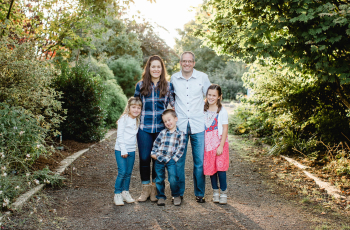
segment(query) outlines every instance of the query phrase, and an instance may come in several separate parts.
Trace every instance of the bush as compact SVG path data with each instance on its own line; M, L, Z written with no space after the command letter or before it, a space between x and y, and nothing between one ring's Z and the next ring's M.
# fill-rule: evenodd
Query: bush
M119 59L112 61L108 64L109 68L112 70L116 80L123 90L126 96L129 97L134 95L135 88L135 84L141 79L142 70L138 61L132 58L119 58Z
M95 76L88 70L88 66L81 64L71 68L66 62L61 62L61 75L57 77L55 84L57 90L63 92L63 106L67 111L67 118L65 122L61 124L60 128L63 136L67 139L71 139L83 142L88 142L97 141L103 138L103 137L106 132L105 126L106 112L103 108L103 98L105 87L102 80L99 76Z
M264 137L273 141L274 146L269 153L277 155L284 153L288 153L301 154L308 157L313 162L323 162L325 155L326 145L332 145L342 142L348 142L350 126L346 108L337 96L334 89L334 85L328 82L320 82L313 76L294 71L290 71L286 66L281 66L271 63L267 63L267 67L256 64L252 65L249 71L243 78L246 87L251 88L254 93L250 98L242 100L242 108L237 109L230 126L233 132L238 133L248 133L260 137Z
M10 106L4 103L0 103L0 163L1 167L0 176L0 209L7 209L10 202L20 194L30 188L30 186L40 182L37 177L30 176L31 166L40 155L48 155L51 153L51 149L46 146L45 139L47 130L40 126L42 117L38 120L31 112L20 107ZM43 181L51 180L53 186L59 185L59 181L61 181L62 177L52 174L47 168L46 171L38 171L33 174L40 174ZM29 176L23 176L27 174Z
M103 108L107 111L106 124L109 127L116 127L116 122L120 116L123 112L127 102L127 99L121 88L117 83L114 77L113 73L106 64L101 63L97 62L94 58L90 57L85 60L85 63L89 65L89 70L99 76L104 80L105 87L103 103Z
M54 131L64 119L60 100L61 93L56 91L51 85L55 75L55 69L49 62L37 59L36 55L36 43L26 42L17 45L13 40L2 38L0 41L0 102L8 104L12 106L20 106L29 111L41 121L40 125L46 129Z
M27 170L34 161L41 155L47 153L45 145L46 130L40 126L41 121L36 119L30 112L20 107L11 107L5 103L0 103L0 161L1 165L16 171Z
M222 90L223 98L225 100L233 100L236 98L237 94L246 92L246 90L243 85L242 77L243 75L246 71L245 65L244 63L228 61L224 67L216 69L214 72L208 72L208 75L211 82L220 85Z

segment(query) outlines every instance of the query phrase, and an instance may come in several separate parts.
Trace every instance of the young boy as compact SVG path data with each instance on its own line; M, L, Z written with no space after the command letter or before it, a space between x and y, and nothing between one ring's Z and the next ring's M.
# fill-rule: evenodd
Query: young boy
M174 205L178 206L181 205L181 200L179 192L177 171L176 162L180 159L183 154L185 147L185 134L177 128L176 123L178 120L177 116L174 110L170 109L166 109L162 114L162 119L165 125L166 129L162 130L155 141L151 153L151 158L156 159L155 164L155 170L157 175L156 180L157 195L158 201L157 206L164 206L166 197L164 193L165 168L167 168L168 174L168 179L170 183L171 192L174 199Z

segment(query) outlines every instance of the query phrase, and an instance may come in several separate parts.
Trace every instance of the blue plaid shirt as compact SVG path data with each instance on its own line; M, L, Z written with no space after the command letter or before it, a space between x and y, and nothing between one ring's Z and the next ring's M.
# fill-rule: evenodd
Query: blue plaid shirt
M145 96L141 94L141 88L144 81L139 81L136 85L134 97L138 97L141 99L143 104L141 114L140 120L140 124L139 128L144 131L150 133L157 133L161 131L165 128L162 118L162 113L167 109L169 102L173 108L175 104L174 95L174 89L172 83L168 82L168 89L167 94L163 97L159 99L160 92L157 88L159 81L156 86L152 83L152 90L150 95Z
M170 129L165 129L161 131L156 139L153 144L153 149L152 147L151 155L156 155L158 161L161 162L167 163L168 162L172 159L176 162L181 158L184 152L186 144L186 137L185 133L176 128L176 130L172 133L168 130Z

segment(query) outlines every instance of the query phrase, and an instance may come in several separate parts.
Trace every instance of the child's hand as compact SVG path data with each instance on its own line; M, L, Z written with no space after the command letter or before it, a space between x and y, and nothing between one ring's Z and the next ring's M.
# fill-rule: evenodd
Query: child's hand
M223 147L219 146L216 153L217 156L221 155L223 152Z
M125 155L120 155L124 158L127 158L128 156L128 154L123 154Z
M152 158L156 160L157 159L156 155L151 155Z

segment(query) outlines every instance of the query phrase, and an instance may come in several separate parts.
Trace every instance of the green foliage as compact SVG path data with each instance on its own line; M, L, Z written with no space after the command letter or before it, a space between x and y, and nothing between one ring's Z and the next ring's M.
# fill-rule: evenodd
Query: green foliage
M19 170L25 170L41 155L47 152L45 145L46 130L40 126L41 121L39 120L29 112L20 107L10 106L4 103L0 103L0 161L1 165L6 165L8 169Z
M137 60L136 60L132 58L119 58L119 59L112 61L108 64L109 67L113 72L116 80L123 90L126 96L129 97L133 95L135 90L135 85L141 78L142 70Z
M245 71L246 71L245 64L239 62L227 61L224 67L219 69L217 69L213 72L208 72L209 78L211 82L220 85L222 90L223 98L225 100L229 100L231 101L235 99L238 94L247 92L243 85L242 77Z
M106 63L123 57L130 58L130 57L138 61L140 66L142 62L142 55L141 43L138 38L137 34L133 32L129 32L124 22L120 19L116 18L112 11L109 14L104 17L99 19L95 22L88 26L89 29L86 35L91 41L91 46L86 46L82 49L76 51L76 53L92 56L99 61Z
M278 63L282 63L293 70L298 70L315 76L317 80L334 83L334 90L345 105L350 109L350 91L348 85L350 78L349 54L350 46L349 40L350 36L350 14L348 10L350 6L348 2L326 0L320 1L303 0L299 1L265 1L258 0L248 1L226 0L221 1L211 0L203 5L202 10L206 11L210 17L205 20L205 26L198 31L206 40L206 42L220 52L235 57L243 58L246 63L250 63L257 59L269 57Z
M123 112L127 102L127 99L121 88L117 83L112 72L107 65L96 61L93 57L85 59L85 62L89 67L90 72L92 72L99 76L103 79L105 87L104 94L103 105L102 107L106 110L107 114L106 121L107 126L112 127L116 127L116 122L120 116Z
M143 55L143 66L145 65L149 57L153 55L159 55L163 60L167 69L168 74L171 75L174 71L175 65L177 65L179 58L178 56L172 48L168 46L164 40L160 38L158 34L155 30L155 27L151 23L144 20L143 23L137 23L134 21L130 21L127 26L127 32L131 32L136 33L140 42ZM163 27L157 25L158 28L168 31Z
M180 54L185 51L193 51L196 57L195 69L207 73L212 84L213 83L221 85L224 100L231 100L235 99L238 93L243 93L247 90L243 87L243 82L241 78L246 71L245 64L241 62L235 62L228 59L230 59L227 55L223 55L219 56L214 50L208 47L204 46L202 41L194 35L194 29L202 26L197 22L192 21L186 24L183 31L179 30L177 31L181 37L180 39L176 39L176 44L175 48L177 53Z
M104 127L105 124L106 112L103 108L103 98L105 87L102 80L99 76L95 76L88 70L88 66L81 64L74 67L69 67L67 62L62 62L60 67L62 72L61 75L57 77L55 84L56 89L63 92L64 97L62 100L64 109L67 109L67 120L60 125L60 130L65 138L85 142L97 141L103 138L106 131Z
M0 201L1 209L7 208L10 202L20 194L26 190L30 185L25 182L29 182L33 179L22 176L31 170L31 166L39 156L48 156L52 150L46 146L45 141L47 130L40 126L42 118L37 118L29 111L17 106L10 106L4 103L0 103L0 164L1 168L0 181Z
M347 113L347 109L337 95L333 89L334 85L326 82L319 82L316 78L309 75L303 75L297 72L292 71L285 66L280 65L276 66L268 63L264 66L257 64L252 65L248 73L245 74L244 79L246 86L252 89L254 93L252 97L245 101L244 107L238 109L234 116L232 126L231 126L236 133L248 133L258 136L266 137L273 140L275 145L270 154L279 154L293 151L307 155L315 161L321 160L325 150L324 144L321 144L320 140L327 145L347 140L345 136L349 136L349 119L346 117Z
M35 181L36 180L40 182L54 187L58 187L63 185L63 180L67 179L66 178L57 174L52 172L48 167L46 167L43 169L38 171L34 171L30 178Z
M64 118L60 114L62 111L61 101L57 100L61 97L61 93L52 88L51 85L54 77L55 71L52 65L45 61L40 61L36 59L35 52L35 44L31 42L19 44L16 43L12 40L4 38L0 40L0 102L8 104L12 106L21 106L35 116L41 122L40 125L47 130L55 130Z

